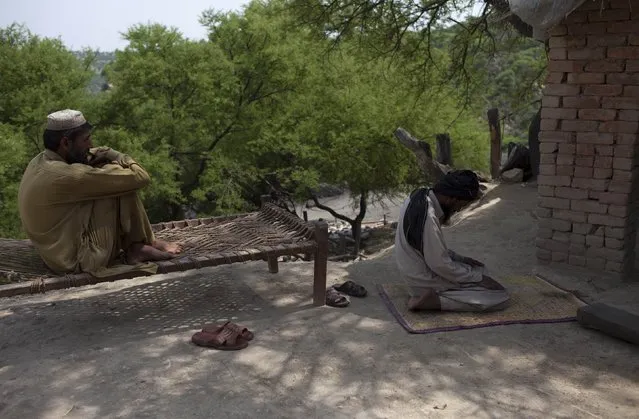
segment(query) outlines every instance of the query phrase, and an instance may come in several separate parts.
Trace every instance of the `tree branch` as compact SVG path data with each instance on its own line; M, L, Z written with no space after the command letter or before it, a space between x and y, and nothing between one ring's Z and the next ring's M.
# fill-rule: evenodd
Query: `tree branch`
M332 216L336 218L347 222L350 224L353 224L357 221L355 220L347 217L336 212L336 211L329 207L320 203L316 195L311 193L310 194L310 190L309 193L316 207L322 210L329 212Z

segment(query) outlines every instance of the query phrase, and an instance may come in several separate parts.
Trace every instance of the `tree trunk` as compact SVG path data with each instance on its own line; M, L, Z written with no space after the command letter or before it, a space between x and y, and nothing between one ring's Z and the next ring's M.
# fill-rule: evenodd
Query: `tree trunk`
M442 164L452 166L452 153L451 140L449 134L436 134L436 140L437 144L436 145L437 161Z
M399 142L414 153L417 159L417 162L426 179L426 183L434 183L438 181L447 173L452 169L445 165L439 163L432 158L432 153L429 144L421 140L416 139L404 129L400 127L394 133Z
M491 175L494 180L500 177L501 156L501 141L502 143L498 108L494 108L487 111L487 113L491 140L491 154L490 161Z

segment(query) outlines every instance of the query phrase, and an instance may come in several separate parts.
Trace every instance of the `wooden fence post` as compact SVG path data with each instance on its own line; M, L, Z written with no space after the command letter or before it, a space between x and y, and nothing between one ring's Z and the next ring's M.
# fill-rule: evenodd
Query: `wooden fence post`
M436 134L436 149L437 161L442 164L452 166L452 153L451 140L449 134Z
M501 157L501 145L502 141L499 117L499 112L497 108L493 108L487 112L491 141L491 148L490 161L491 175L493 179L497 179L500 175Z

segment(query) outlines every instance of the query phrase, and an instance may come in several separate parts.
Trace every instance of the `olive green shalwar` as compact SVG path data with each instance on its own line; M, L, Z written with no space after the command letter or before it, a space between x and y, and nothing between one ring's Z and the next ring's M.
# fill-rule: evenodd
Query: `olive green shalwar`
M58 274L88 272L98 276L105 276L119 255L121 249L126 249L133 243L152 244L154 237L151 226L137 191L151 183L147 172L129 156L107 148L90 150L106 152L108 160L113 162L100 168L82 164L69 164L53 151L47 149L32 159L25 171L20 185L18 201L21 219L24 230L45 263L51 270ZM145 264L129 268L155 272L157 265ZM130 269L121 265L113 268L118 272Z

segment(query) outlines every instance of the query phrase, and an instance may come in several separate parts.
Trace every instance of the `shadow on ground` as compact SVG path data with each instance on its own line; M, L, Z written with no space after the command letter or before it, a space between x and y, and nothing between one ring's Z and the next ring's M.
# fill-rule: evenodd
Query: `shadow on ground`
M429 335L408 335L390 315L375 292L375 284L399 280L391 252L374 259L352 264L331 264L329 271L331 284L348 277L364 284L371 293L366 299L354 299L348 309L311 308L312 263L282 263L279 275L270 275L262 263L225 266L192 273L147 278L0 301L0 416L4 418L77 418L142 417L165 418L289 418L310 417L333 418L516 417L563 418L586 417L635 417L639 401L639 351L633 346L571 324L506 326ZM486 261L495 276L528 273L533 269L532 242L535 227L527 206L534 201L534 189L512 186L497 192L490 210L476 211L446 233L453 248ZM230 319L243 323L256 332L256 338L247 349L237 352L218 352L197 347L188 342L192 333L208 322Z

